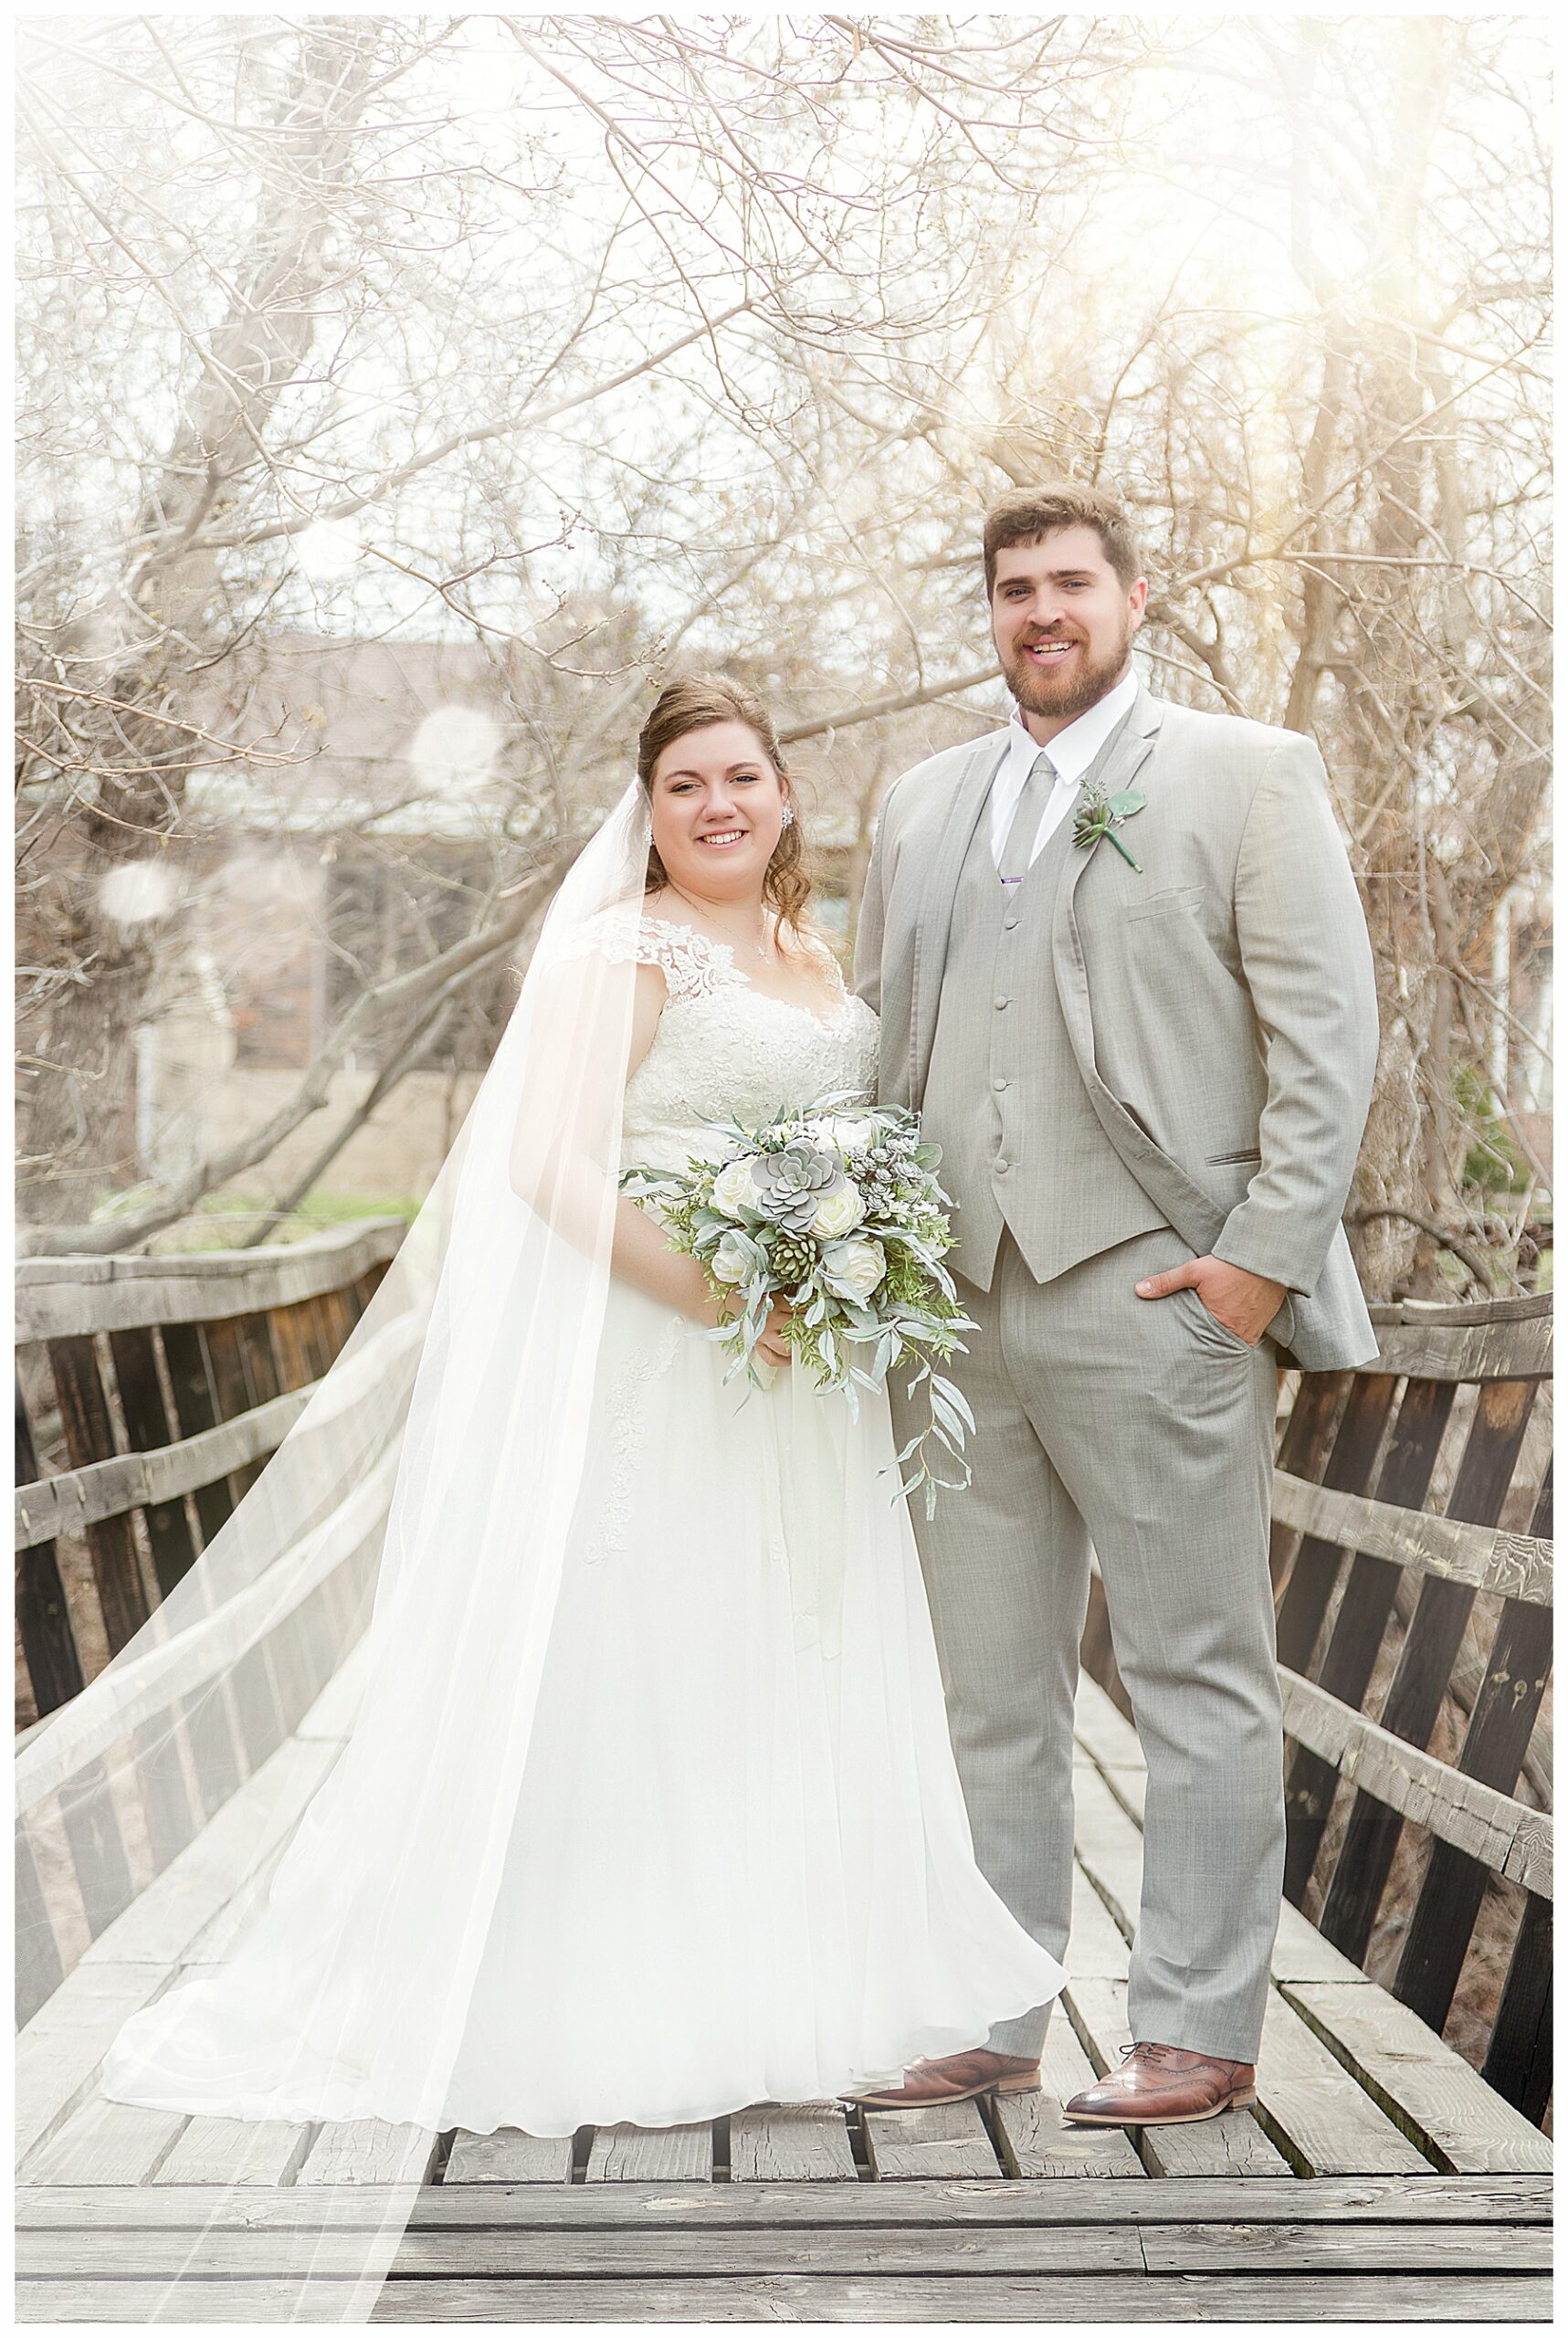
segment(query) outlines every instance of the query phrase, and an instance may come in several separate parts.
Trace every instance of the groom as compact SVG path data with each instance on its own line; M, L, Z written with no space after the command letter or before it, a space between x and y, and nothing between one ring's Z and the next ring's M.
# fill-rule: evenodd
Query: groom
M1015 1915L1054 1956L1066 1957L1072 1878L1072 1715L1093 1545L1148 1773L1142 1894L1127 2001L1132 2042L1120 2068L1065 2106L1074 2122L1138 2124L1202 2119L1251 2101L1283 1871L1282 1742L1268 1552L1277 1365L1340 1370L1369 1362L1377 1348L1341 1223L1371 1094L1378 1027L1369 937L1316 748L1299 733L1162 702L1131 667L1147 591L1126 511L1100 490L1063 483L1007 495L986 514L983 546L994 642L1016 709L1006 728L907 771L884 801L858 928L858 985L881 1019L880 1100L921 1110L956 1210L958 1296L977 1324L953 1372L974 1410L973 1484L916 1522L960 1769L981 1867ZM915 2108L1037 2076L1047 2009L998 2023L984 2048L918 2065L878 2103Z

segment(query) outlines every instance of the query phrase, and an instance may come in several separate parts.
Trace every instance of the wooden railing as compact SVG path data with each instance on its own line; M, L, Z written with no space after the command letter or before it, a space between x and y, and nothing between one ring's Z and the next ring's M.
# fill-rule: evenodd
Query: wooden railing
M1283 1423L1276 1469L1272 1549L1287 1733L1287 1894L1341 1951L1366 1968L1405 1828L1417 1828L1425 1863L1398 1920L1403 1942L1388 1986L1436 2030L1444 2027L1492 1876L1516 1887L1508 1972L1493 2016L1482 2072L1500 2095L1540 2122L1551 2088L1552 1820L1540 1788L1550 1750L1539 1722L1551 1652L1550 1466L1536 1459L1552 1352L1549 1298L1476 1307L1378 1309L1381 1355L1363 1372L1301 1375ZM28 1412L18 1400L17 1624L26 1678L40 1716L76 1694L102 1654L121 1648L226 1519L350 1333L405 1231L401 1220L365 1221L290 1248L156 1259L32 1260L20 1269L18 1338L34 1383L53 1387L68 1469L39 1479ZM284 1635L245 1660L256 1677L204 1711L203 1779L236 1786L272 1753L319 1682L295 1671ZM1084 1643L1088 1668L1127 1712L1098 1580ZM1447 1700L1468 1717L1453 1762L1428 1750ZM24 1994L39 2002L58 1980L47 1945ZM85 1911L92 1933L120 1911L132 1890ZM33 1896L25 1855L17 1870L23 1916ZM61 1541L90 1563L62 1574ZM342 1597L347 1572L312 1596ZM156 1864L182 1845L153 1846Z
M1386 1986L1439 2033L1448 2017L1492 1876L1521 1888L1504 1919L1508 1969L1490 2021L1482 2074L1505 2099L1540 2123L1551 2090L1552 1818L1538 1787L1550 1772L1550 1742L1539 1722L1551 1663L1551 1460L1543 1411L1552 1349L1550 1297L1470 1306L1415 1305L1373 1310L1382 1352L1363 1372L1301 1375L1282 1427L1275 1479L1271 1551L1287 1738L1287 1895L1342 1953L1368 1970L1385 1927L1402 1943ZM1102 1588L1096 1583L1084 1658L1126 1712L1131 1708L1115 1669ZM1391 1879L1407 1827L1426 1844L1412 1891L1389 1907ZM1446 1702L1468 1718L1452 1762L1428 1751ZM1527 1772L1538 1788L1533 1801L1517 1793Z
M16 1526L16 1625L28 1735L138 1632L213 1539L300 1415L356 1324L405 1231L402 1219L363 1220L289 1248L151 1259L35 1259L19 1269ZM189 1699L157 1744L139 1745L138 1759L159 1764L158 1820L119 1845L76 1838L71 1793L100 1782L96 1764L59 1796L64 1838L75 1874L68 1921L45 1898L26 1827L17 1842L18 1996L24 2020L148 1879L166 1865L280 1744L323 1687L320 1648L348 1643L359 1627L369 1550L364 1525L348 1520L295 1608L239 1659L227 1684ZM68 1465L40 1476L39 1442ZM324 1606L327 1631L311 1633L311 1602ZM184 1787L196 1779L204 1807Z
M35 1713L45 1715L81 1689L95 1648L116 1654L186 1572L279 1444L358 1320L405 1229L401 1218L358 1221L292 1247L160 1258L37 1259L18 1268L16 1343L25 1362L45 1358L68 1469L40 1478L35 1425L17 1379L16 1521L17 1627ZM64 1535L82 1538L90 1562L91 1585L63 1581L56 1544Z

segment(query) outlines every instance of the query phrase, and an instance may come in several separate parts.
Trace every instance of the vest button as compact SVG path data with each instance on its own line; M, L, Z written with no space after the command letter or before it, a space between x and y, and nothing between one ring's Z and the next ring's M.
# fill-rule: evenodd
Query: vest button
M1009 1171L1010 1164L1005 1160L999 1160L994 1164L996 1174L1005 1174Z
M998 995L994 1001L994 1008L998 1011L1005 1009L1010 1003L1008 997L1004 995Z
M1016 929L1020 922L1017 917L1009 917L1004 921L1004 931L1011 932Z
M995 1091L999 1093L1006 1090L1010 1084L1008 1079L998 1077L994 1079L993 1085Z

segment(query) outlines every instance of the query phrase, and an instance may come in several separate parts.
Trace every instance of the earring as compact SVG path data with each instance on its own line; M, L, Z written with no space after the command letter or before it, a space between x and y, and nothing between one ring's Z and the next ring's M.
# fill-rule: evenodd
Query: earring
M786 802L784 807L781 821L781 828L786 829L794 824L795 816L793 806Z

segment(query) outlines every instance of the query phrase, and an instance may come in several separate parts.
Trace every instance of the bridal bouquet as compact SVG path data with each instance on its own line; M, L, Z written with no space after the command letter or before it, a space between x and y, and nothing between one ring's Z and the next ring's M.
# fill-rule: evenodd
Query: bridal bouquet
M962 1487L971 1479L963 1442L973 1417L960 1390L936 1368L963 1348L958 1332L971 1327L941 1259L952 1243L945 1196L935 1179L941 1148L922 1141L916 1115L898 1108L868 1106L842 1094L782 1115L762 1129L749 1131L737 1121L710 1123L728 1140L718 1159L692 1161L680 1172L629 1168L620 1181L637 1198L651 1201L673 1247L700 1260L715 1295L731 1292L731 1320L704 1335L724 1343L734 1359L726 1376L763 1377L755 1350L773 1302L786 1302L791 1311L783 1334L820 1389L843 1392L854 1412L858 1387L879 1391L889 1368L913 1365L908 1394L927 1388L927 1425L897 1456L900 1469L914 1464L900 1490L924 1490L928 1517L933 1512L937 1486ZM942 1448L959 1474L940 1475L932 1448Z

